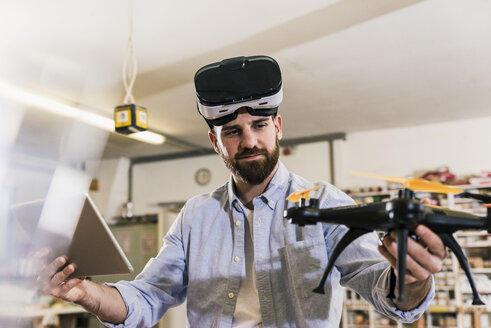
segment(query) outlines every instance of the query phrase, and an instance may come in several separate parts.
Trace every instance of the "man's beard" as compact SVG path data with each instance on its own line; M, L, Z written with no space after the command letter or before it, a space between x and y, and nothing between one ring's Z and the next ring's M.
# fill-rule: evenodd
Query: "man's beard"
M276 166L279 158L279 141L276 137L275 147L270 153L265 149L259 149L255 147L251 149L248 148L237 154L232 158L225 157L222 153L221 156L229 170L239 179L251 185L259 185L269 176ZM256 154L260 154L266 157L263 159L247 161L240 161L239 158L246 156L254 155Z

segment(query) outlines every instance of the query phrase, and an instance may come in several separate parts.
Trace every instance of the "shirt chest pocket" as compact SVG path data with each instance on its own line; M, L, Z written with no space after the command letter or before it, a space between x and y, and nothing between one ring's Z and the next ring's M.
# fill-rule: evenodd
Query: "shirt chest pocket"
M286 245L281 252L286 269L289 283L292 291L296 293L299 298L307 298L315 295L312 290L318 286L324 270L326 268L328 260L325 243L324 239L310 239Z

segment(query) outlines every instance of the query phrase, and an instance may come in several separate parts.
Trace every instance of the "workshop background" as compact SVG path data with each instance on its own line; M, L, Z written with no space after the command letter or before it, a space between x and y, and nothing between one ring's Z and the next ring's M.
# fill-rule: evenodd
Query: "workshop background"
M25 232L10 210L12 205L40 199L54 200L63 195L65 209L79 209L72 196L88 191L137 271L157 252L162 237L185 200L197 194L208 192L228 181L229 173L207 139L207 126L197 111L192 77L199 67L228 57L262 54L276 58L282 70L284 100L278 112L283 116L283 136L280 160L292 171L310 180L331 182L363 203L393 198L399 185L347 173L351 170L403 177L423 177L482 193L491 193L491 0L384 0L228 1L222 0L166 2L148 1L17 1L7 0L0 3L0 115L0 219L0 327L99 327L100 323L81 309L38 294L32 283L38 267ZM381 317L354 294L347 291L342 327L486 327L490 326L491 282L491 237L485 233L459 234L487 307L470 307L468 285L452 256L438 279L437 295L430 310L415 325L403 325ZM114 133L114 108L130 101L147 109L148 132L126 135ZM79 217L56 213L50 220L45 216L29 223L30 227L55 226L59 233L70 235ZM451 195L423 194L441 205L485 216L485 209L481 203L458 200ZM185 327L185 305L168 312L160 327ZM102 281L122 276L93 278Z

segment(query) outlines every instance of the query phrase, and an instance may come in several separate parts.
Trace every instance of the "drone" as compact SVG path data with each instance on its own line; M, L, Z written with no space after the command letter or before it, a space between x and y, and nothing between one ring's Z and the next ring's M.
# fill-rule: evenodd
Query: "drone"
M404 188L400 190L397 197L389 201L319 209L319 199L310 197L310 191L322 188L320 186L292 193L286 200L295 202L297 206L286 209L283 217L300 226L313 225L319 222L346 225L349 229L335 247L319 284L313 291L324 295L324 285L331 270L340 254L349 244L362 235L374 231L396 232L398 253L396 265L397 270L400 274L398 280L392 270L388 298L395 298L396 279L398 294L396 299L399 303L404 301L403 297L406 267L407 243L408 236L415 238L414 231L419 224L425 225L438 235L444 244L454 253L470 284L473 296L473 305L484 305L477 290L468 261L460 246L452 234L460 230L469 231L480 231L485 230L491 234L491 207L487 206L487 216L483 217L460 211L424 204L416 198L414 191L427 191L435 193L452 193L464 198L473 198L486 203L491 203L491 196L466 192L461 189L452 187L418 178L406 178L392 177L360 172L351 172L355 174L363 175L403 184Z

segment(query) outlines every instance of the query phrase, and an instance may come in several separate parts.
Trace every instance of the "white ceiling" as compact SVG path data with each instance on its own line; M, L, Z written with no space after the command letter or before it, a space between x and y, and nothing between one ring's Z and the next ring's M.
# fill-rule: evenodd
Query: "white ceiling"
M207 126L197 113L192 82L195 71L203 65L229 57L244 55L265 54L273 56L282 68L285 96L280 111L284 119L284 134L286 139L320 135L337 132L351 132L487 116L491 115L491 0L355 0L333 1L240 0L176 1L134 0L133 36L138 60L138 74L134 91L136 102L148 109L151 129L200 147L210 147L206 135ZM128 1L116 0L95 1L43 0L17 1L5 0L0 3L0 74L2 79L32 92L88 108L110 118L114 107L122 103L124 95L122 80L123 61L129 33L128 14ZM194 148L172 140L160 146L152 146L111 135L104 157L152 155L188 151Z

